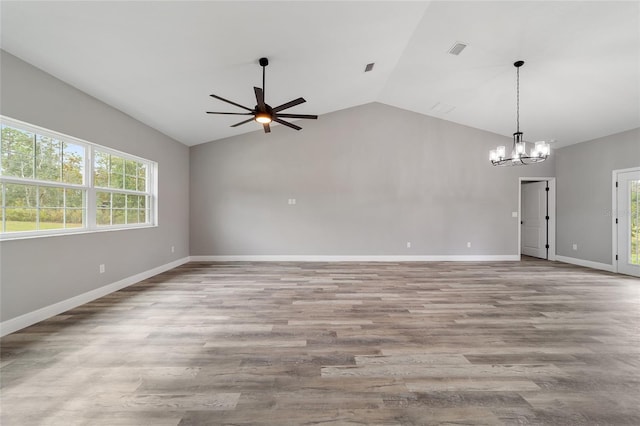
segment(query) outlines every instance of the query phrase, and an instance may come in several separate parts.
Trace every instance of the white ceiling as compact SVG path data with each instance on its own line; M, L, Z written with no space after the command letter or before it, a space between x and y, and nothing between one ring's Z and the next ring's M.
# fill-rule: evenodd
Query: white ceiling
M323 114L375 101L509 136L515 131L515 59L527 62L521 70L521 128L527 140L556 139L556 148L640 126L640 1L578 1L495 1L386 2L378 1L247 1L46 2L1 1L1 48L189 146L260 129L254 122L235 128L228 127L244 118L206 115L205 111L243 111L207 96L213 93L252 108L255 102L252 86L261 86L261 69L256 60L268 56L266 101L274 107L302 95L308 102L285 112L309 114ZM446 52L457 40L469 44L459 57ZM363 69L368 62L376 62L374 70L365 74ZM432 108L439 103L444 107L447 112Z

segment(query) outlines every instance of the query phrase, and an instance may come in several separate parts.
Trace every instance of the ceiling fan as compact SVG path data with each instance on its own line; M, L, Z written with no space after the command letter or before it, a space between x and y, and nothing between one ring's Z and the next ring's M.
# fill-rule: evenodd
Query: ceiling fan
M270 123L275 122L286 126L299 131L303 128L281 119L284 118L317 119L318 115L279 113L282 111L305 102L305 99L301 97L276 107L272 107L265 103L265 69L269 62L267 58L260 58L259 63L263 69L263 77L262 88L254 87L257 105L252 109L213 94L209 95L212 97L249 111L250 112L213 112L207 111L207 114L240 115L252 115L253 117L235 124L229 127L236 127L251 121L255 121L262 124L265 134L270 132Z

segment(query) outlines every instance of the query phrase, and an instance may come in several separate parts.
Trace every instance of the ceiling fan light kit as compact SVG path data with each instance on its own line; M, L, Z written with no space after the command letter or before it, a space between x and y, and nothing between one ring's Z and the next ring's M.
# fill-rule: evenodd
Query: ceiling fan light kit
M236 127L252 121L262 124L265 133L270 133L270 123L275 122L296 130L301 130L302 128L294 124L284 120L281 118L304 119L317 119L318 115L281 113L279 112L305 102L305 99L301 97L288 102L273 108L265 102L265 70L269 63L268 59L263 57L259 59L259 63L263 70L262 77L262 88L254 87L254 92L256 99L256 106L252 109L213 94L209 95L212 97L243 109L250 112L215 112L207 111L207 114L238 115L253 116L253 117L235 124L230 127Z
M511 153L507 158L506 146L499 146L495 149L490 151L490 160L493 166L511 166L535 164L546 160L550 153L550 144L544 141L539 141L534 143L528 142L523 139L523 134L519 128L519 68L524 65L524 61L520 60L512 64L516 67L517 75L517 130L513 135L513 145Z
M272 118L271 115L265 112L260 112L255 115L255 121L259 123L264 124L272 122Z

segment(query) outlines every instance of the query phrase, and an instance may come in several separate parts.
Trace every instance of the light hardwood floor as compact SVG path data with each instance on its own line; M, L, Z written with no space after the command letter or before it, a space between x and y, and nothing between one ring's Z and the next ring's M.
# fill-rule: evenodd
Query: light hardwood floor
M640 280L564 264L527 259L521 262L481 263L190 263L3 338L1 364L1 425L403 425L517 425L640 425Z

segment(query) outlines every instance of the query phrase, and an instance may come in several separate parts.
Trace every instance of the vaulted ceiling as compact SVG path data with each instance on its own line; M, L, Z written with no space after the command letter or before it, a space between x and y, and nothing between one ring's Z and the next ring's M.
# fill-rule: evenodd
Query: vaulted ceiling
M194 1L117 2L1 1L1 48L189 146L260 129L254 122L232 129L239 117L206 115L205 111L240 111L207 95L213 93L251 107L255 104L253 86L262 86L259 57L268 56L266 102L275 106L303 95L307 102L286 112L319 115L375 101L508 136L515 131L515 60L527 62L521 70L520 121L526 140L555 139L556 148L640 126L640 1L492 1L386 1ZM458 57L447 52L458 41L468 45ZM373 71L364 73L365 64L375 62Z

